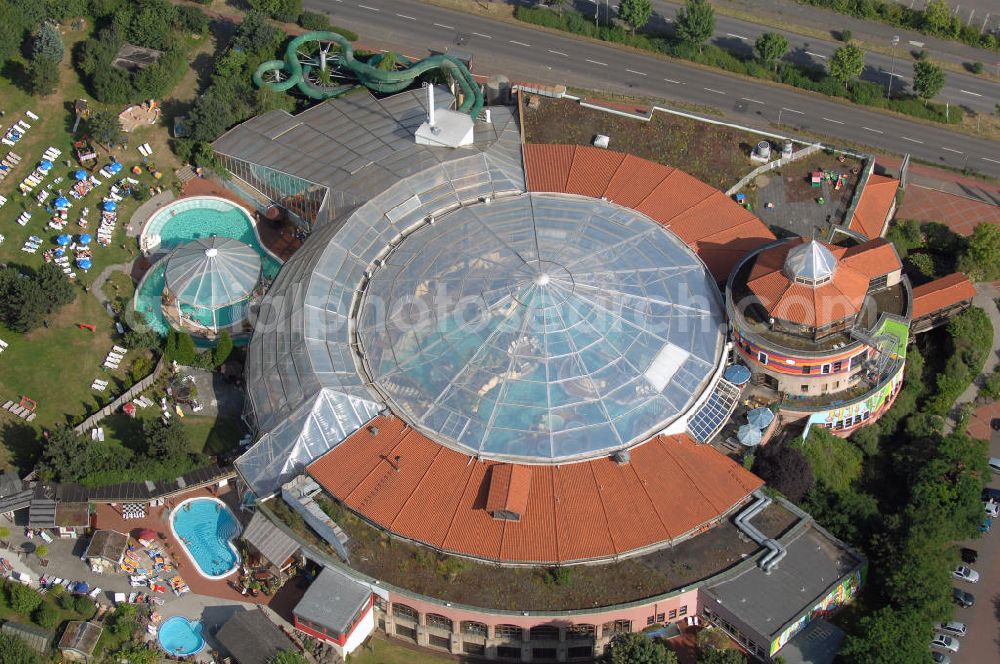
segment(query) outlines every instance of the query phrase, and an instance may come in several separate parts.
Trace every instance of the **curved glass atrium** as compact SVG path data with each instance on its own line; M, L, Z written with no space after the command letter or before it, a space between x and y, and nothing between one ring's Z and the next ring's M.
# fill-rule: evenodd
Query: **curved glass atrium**
M700 261L679 238L640 213L600 200L561 195L531 194L460 207L407 236L388 254L366 284L355 323L361 361L374 388L398 415L442 443L485 456L540 462L587 457L640 442L684 413L706 387L719 361L724 341L724 320L716 286Z

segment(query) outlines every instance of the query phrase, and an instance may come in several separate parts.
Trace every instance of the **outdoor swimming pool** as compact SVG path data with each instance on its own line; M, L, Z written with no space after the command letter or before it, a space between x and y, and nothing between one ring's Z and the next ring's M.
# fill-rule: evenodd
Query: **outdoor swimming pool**
M208 497L185 500L174 509L170 517L170 526L174 536L194 562L200 574L208 579L221 579L236 571L239 564L239 555L232 541L240 532L239 523L228 507L218 499Z
M215 236L234 238L252 247L261 257L262 275L269 280L273 280L281 268L281 261L264 248L257 234L253 219L242 207L224 199L211 196L197 196L179 200L156 212L146 225L140 238L140 245L146 253L163 256L178 246L200 238ZM144 277L135 293L135 310L143 316L151 328L163 337L168 333L169 327L163 316L161 308L161 297L164 286L165 263L160 259ZM196 311L184 312L197 317Z
M204 647L206 642L202 634L203 627L200 622L190 621L182 616L174 616L163 622L158 631L158 640L162 649L170 655L181 656L189 656L200 652Z

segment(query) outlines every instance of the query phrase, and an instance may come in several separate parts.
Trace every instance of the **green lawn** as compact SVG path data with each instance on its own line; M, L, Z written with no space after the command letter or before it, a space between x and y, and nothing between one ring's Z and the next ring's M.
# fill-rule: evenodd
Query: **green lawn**
M185 415L182 420L191 442L192 453L220 454L235 448L242 434L241 422L233 418L217 418L194 415L185 410ZM161 410L156 406L137 411L137 417L132 418L122 413L114 414L102 420L101 425L105 430L106 441L117 443L130 448L142 440L142 428L144 423L158 418Z
M459 658L435 655L422 650L407 647L383 636L376 635L369 639L367 644L350 655L349 664L442 664L446 662L462 661Z

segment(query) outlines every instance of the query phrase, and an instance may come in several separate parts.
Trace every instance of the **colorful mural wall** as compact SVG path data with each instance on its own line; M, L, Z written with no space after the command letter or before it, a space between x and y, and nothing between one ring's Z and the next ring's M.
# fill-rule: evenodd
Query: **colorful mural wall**
M777 651L781 648L799 631L816 618L825 618L852 600L862 585L862 567L844 578L842 582L832 589L830 593L786 628L770 645L770 655L773 657Z
M803 432L803 439L807 436L812 425L821 425L836 432L848 430L878 418L884 410L891 406L902 384L904 372L904 363L900 363L898 369L891 379L876 392L850 404L844 404L825 410L814 413L809 417Z

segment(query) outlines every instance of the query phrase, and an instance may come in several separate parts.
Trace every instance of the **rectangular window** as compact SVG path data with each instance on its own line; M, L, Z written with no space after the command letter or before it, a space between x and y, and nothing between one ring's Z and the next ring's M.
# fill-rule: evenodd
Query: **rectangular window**
M812 366L803 366L802 369L802 374L806 375L810 374L812 370Z
M808 384L803 384L800 386L802 394L803 393L808 393L809 389L809 388Z
M663 613L659 613L656 617L656 622L662 623L665 619L665 614Z
M481 656L485 654L485 646L481 644L467 642L463 642L463 652L467 654L473 655L477 655Z
M840 372L842 369L842 361L835 361L833 364L833 370L836 374L836 372Z
M822 367L822 374L829 374L830 372L831 365L829 364L823 364Z
M433 647L448 650L450 649L450 638L433 634L428 635L428 644Z
M647 617L647 625L652 625L655 621L655 616L651 616L653 615Z
M668 617L671 621L676 619L677 617L677 610L675 609L670 609L668 613Z
M759 351L757 357L758 360L761 364L766 365L768 364L768 354L762 351Z
M567 653L569 659L593 659L593 646L570 646Z
M519 647L501 646L496 647L497 658L521 660L521 650Z
M687 615L687 609L688 609L687 605L682 605L679 609L679 616L683 616Z

